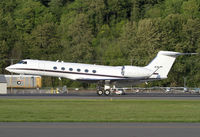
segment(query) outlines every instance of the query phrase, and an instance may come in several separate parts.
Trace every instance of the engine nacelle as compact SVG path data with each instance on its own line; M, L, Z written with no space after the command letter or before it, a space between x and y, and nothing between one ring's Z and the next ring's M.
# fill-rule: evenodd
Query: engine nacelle
M124 66L122 70L122 74L126 77L139 78L146 78L152 75L153 71L146 68L133 66Z

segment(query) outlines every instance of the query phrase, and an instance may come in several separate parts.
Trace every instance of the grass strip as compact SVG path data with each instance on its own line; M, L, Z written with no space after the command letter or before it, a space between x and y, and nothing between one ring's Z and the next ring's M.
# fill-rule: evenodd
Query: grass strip
M192 100L134 100L110 100L104 99L100 100L88 99L87 100L83 99L0 99L0 121L3 122L200 122L200 101L196 100L192 101Z

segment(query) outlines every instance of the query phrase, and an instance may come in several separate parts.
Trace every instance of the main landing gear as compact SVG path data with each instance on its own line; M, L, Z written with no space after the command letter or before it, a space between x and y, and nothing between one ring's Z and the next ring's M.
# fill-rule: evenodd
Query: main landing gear
M100 96L102 96L104 93L104 91L102 90L97 90L97 94Z
M99 82L98 85L97 94L100 96L104 95L103 94L107 96L109 96L111 93L111 89L109 83L111 81L105 81L105 83Z
M103 94L107 96L109 96L111 94L111 90L109 89L105 89L107 90L97 90L97 94L100 96L104 95Z

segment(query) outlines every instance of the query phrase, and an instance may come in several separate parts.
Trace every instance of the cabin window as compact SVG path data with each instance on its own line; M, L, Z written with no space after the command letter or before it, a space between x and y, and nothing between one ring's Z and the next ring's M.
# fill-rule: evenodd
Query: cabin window
M88 73L90 71L87 69L85 69L85 72Z
M16 64L23 64L24 61L21 61Z
M52 68L55 70L58 68L55 66Z
M77 69L78 72L82 71L80 70L82 69Z
M91 71L94 73L96 73L96 70Z
M73 71L73 69L71 68L68 69L71 71Z
M60 69L64 71L65 69L65 67L63 67Z
M21 61L16 64L27 64L27 61Z

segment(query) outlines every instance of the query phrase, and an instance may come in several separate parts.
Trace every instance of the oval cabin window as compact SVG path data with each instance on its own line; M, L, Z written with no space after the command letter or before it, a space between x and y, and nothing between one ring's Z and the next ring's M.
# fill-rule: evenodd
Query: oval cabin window
M88 73L90 71L87 69L85 69L85 72Z
M55 70L58 68L55 66L52 68Z
M63 67L60 69L64 71L66 69Z
M96 70L91 71L94 73L96 73Z
M78 69L76 70L79 72L82 70Z

